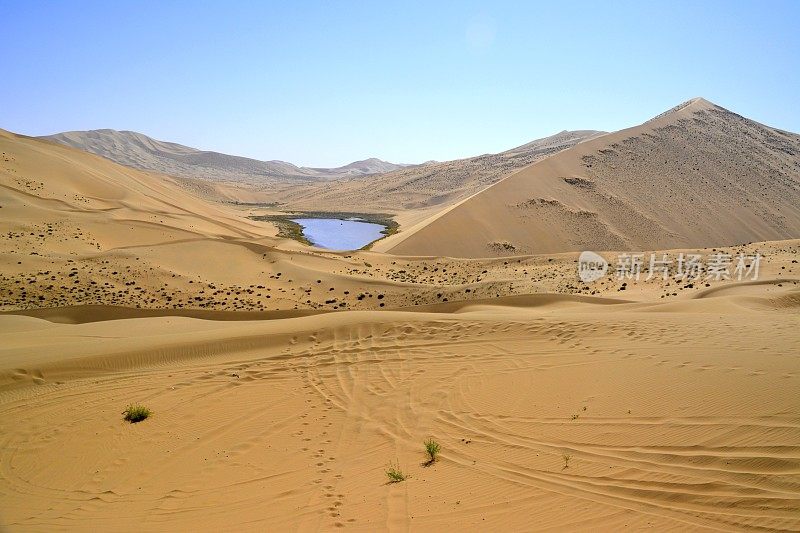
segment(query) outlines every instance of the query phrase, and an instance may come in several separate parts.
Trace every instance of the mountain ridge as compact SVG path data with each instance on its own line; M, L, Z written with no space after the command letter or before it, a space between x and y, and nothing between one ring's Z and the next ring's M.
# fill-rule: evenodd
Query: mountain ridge
M261 160L195 148L168 141L158 140L141 133L129 130L116 130L105 129L68 131L36 138L51 141L93 153L129 167L181 177L207 179L212 181L257 182L291 179L298 180L342 177L386 172L403 168L410 165L390 163L376 158L369 158L333 168L301 167L289 162L278 160Z

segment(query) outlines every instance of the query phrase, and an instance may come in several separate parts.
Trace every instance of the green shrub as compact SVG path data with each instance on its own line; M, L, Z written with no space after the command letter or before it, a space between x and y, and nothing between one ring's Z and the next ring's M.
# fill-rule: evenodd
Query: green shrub
M123 413L125 420L131 423L136 423L142 421L146 419L152 415L152 411L148 408L142 405L138 404L130 404Z
M408 476L400 470L399 465L390 464L387 468L386 474L389 479L389 483L394 483L401 482L406 480Z
M429 459L426 463L428 465L432 464L436 461L441 448L438 442L436 442L432 437L424 442L425 451Z

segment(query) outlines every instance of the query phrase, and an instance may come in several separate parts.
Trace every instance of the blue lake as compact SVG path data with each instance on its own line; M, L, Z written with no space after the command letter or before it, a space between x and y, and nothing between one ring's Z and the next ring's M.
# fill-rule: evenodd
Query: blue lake
M356 250L384 236L381 232L385 229L384 225L354 220L329 219L315 218L299 218L292 220L303 227L303 235L316 246L336 250Z

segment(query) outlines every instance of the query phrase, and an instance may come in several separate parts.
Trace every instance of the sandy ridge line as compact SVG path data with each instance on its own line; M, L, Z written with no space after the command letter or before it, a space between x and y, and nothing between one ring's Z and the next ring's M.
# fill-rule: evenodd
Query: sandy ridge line
M162 317L181 317L212 321L264 321L279 320L331 313L342 314L366 311L337 311L324 309L249 311L230 311L195 309L152 309L93 304L71 306L0 311L0 316L25 316L61 324L78 324L131 319ZM436 313L443 314L456 313L476 306L530 308L565 302L601 305L614 305L634 303L630 300L566 294L544 293L540 294L517 295L494 298L467 300L416 306L392 308L373 312L380 313L400 312L409 314L420 313Z

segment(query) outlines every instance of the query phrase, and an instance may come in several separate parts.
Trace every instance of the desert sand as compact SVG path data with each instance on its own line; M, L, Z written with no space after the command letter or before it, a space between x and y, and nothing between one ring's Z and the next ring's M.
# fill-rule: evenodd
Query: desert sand
M641 125L591 139L534 164L403 232L378 244L374 249L402 255L445 255L463 257L481 257L588 249L629 250L699 247L791 238L800 233L800 136L761 125L697 97Z
M797 529L800 500L800 422L797 411L800 288L796 283L749 288L733 286L713 295L667 304L578 301L552 295L507 307L503 302L463 307L456 312L347 312L269 321L227 322L180 318L143 318L65 325L28 317L3 316L2 362L7 368L0 404L3 454L0 484L3 524L11 530L84 529L248 529L483 529L489 525L509 529ZM130 401L143 402L155 411L152 418L131 426L119 414ZM432 435L443 445L440 460L425 468L421 442ZM387 485L383 470L393 460L411 476L406 482Z
M611 271L594 283L582 283L575 274L581 233L561 222L549 241L524 242L475 216L475 248L450 224L496 194L502 204L506 189L557 202L588 202L596 192L563 194L585 184L562 180L569 161L632 136L630 132L597 137L550 156L465 199L454 200L423 222L416 210L398 211L400 220L416 221L368 251L332 253L276 237L274 226L245 218L249 211L208 200L182 179L129 168L70 147L0 131L0 529L9 531L98 530L489 530L799 530L800 518L800 250L792 133L754 140L744 133L764 181L736 182L741 206L735 209L724 182L705 197L694 186L699 205L718 200L715 226L694 211L667 224L665 204L686 196L654 196L650 173L661 153L626 163L598 158L589 177L608 196L622 187L606 169L627 169L639 160L659 226L645 237L621 223L598 233L595 249L610 260L629 245L643 253L761 254L759 280L622 281ZM736 121L702 100L642 125L654 136L678 116L706 122L711 137L717 120ZM152 408L153 416L132 425L121 414L133 402ZM433 437L442 447L437 461L427 465L422 442ZM618 174L630 187L629 206L644 191L629 172ZM409 477L389 484L385 469L394 463ZM591 218L610 224L613 205ZM485 245L507 237L513 249ZM436 251L426 248L441 234Z

